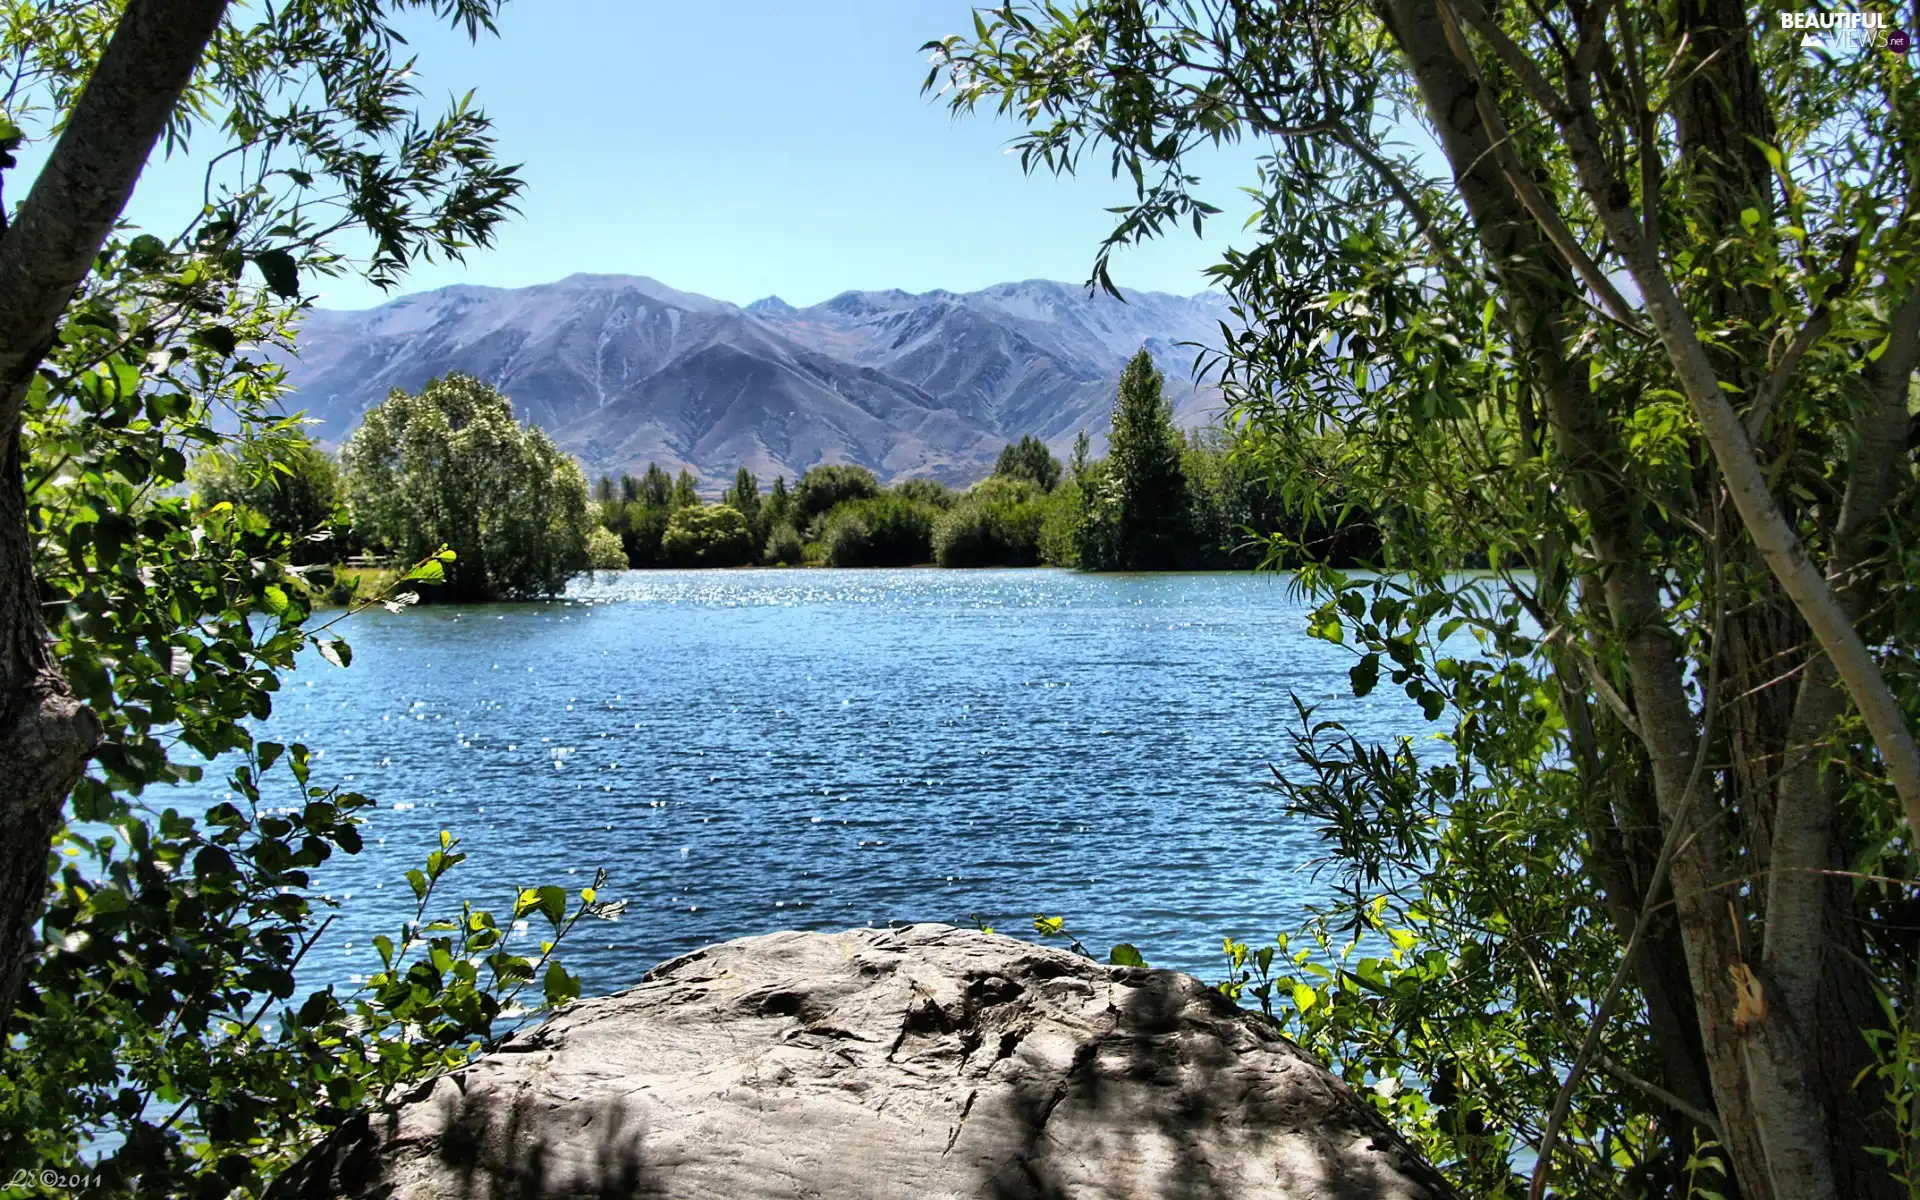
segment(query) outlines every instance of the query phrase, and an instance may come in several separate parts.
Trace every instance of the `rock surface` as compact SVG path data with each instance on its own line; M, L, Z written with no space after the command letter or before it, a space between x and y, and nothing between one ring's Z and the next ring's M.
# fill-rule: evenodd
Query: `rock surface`
M773 934L711 947L658 966L637 988L577 1005L410 1099L395 1113L307 1162L301 1193L393 1197L663 1196L725 1200L797 1196L833 1200L945 1200L949 1198L1285 1198L1289 1200L1410 1200L1450 1196L1445 1185L1345 1086L1291 1044L1196 980L1168 971L1115 967L1011 938L932 924L895 929Z

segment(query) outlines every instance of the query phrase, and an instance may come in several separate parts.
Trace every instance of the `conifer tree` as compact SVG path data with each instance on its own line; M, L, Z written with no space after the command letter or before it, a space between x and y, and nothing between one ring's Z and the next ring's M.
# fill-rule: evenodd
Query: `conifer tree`
M1029 480L1039 486L1042 491L1051 491L1060 482L1062 467L1042 441L1030 435L1025 435L1016 443L1009 443L1000 454L994 472L996 476Z
M666 508L670 505L673 482L671 476L655 463L650 463L641 484L639 499L644 506L650 508Z
M1182 439L1173 425L1171 409L1163 394L1164 377L1144 347L1130 360L1121 377L1112 420L1109 451L1104 468L1090 490L1088 513L1081 532L1081 564L1095 569L1164 570L1182 566L1192 537L1188 488L1181 461Z
M667 503L668 508L676 511L682 508L698 506L700 502L695 479L684 467L674 481L671 493Z

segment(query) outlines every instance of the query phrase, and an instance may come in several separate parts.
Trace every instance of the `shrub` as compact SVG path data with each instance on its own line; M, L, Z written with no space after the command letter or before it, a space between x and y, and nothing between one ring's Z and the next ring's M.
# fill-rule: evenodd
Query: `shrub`
M881 490L871 470L855 465L836 464L815 467L802 475L793 492L791 521L797 529L808 529L815 521L846 502L876 497Z
M691 567L724 567L744 565L752 561L754 549L751 533L744 515L728 505L695 506L677 509L669 520L661 542L661 552L666 561L674 565Z
M628 569L629 563L620 536L603 526L595 526L589 533L587 541L587 552L590 568L595 571Z
M933 535L936 560L942 567L1032 566L1040 562L1039 541L1045 512L1037 486L1024 480L994 477L973 488L952 510L940 518Z
M936 480L921 478L903 480L889 489L892 494L904 499L943 510L951 509L960 497L956 492Z
M822 539L825 561L834 567L877 567L918 565L932 560L932 532L936 509L892 496L847 502L829 513Z
M801 538L792 525L784 522L773 527L768 536L761 558L762 562L769 565L798 565L804 561L805 551Z
M1047 496L1041 505L1042 517L1038 540L1038 550L1042 562L1052 566L1069 567L1079 566L1078 544L1085 506L1082 488L1076 479L1069 479Z

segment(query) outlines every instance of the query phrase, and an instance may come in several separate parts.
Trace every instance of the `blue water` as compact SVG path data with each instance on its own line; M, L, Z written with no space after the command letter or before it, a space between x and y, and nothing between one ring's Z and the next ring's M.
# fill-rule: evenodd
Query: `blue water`
M1237 575L1092 576L1053 571L778 571L604 573L557 602L361 613L342 627L355 651L347 670L312 658L290 677L261 735L316 748L315 780L375 796L363 854L330 863L318 882L344 903L302 976L350 984L377 967L368 938L395 929L414 909L403 876L451 829L471 856L447 878L449 891L507 909L517 886L555 882L577 891L605 867L603 896L629 902L619 921L583 922L563 955L592 995L634 983L653 963L713 941L791 928L827 929L925 919L1029 933L1033 914L1060 915L1096 954L1130 940L1154 963L1219 978L1223 937L1268 940L1323 895L1309 868L1321 848L1306 822L1283 815L1269 764L1287 765L1294 692L1371 739L1432 733L1414 706L1390 687L1356 701L1347 687L1352 653L1305 636L1305 608L1284 577ZM210 781L191 797L205 803L223 791Z

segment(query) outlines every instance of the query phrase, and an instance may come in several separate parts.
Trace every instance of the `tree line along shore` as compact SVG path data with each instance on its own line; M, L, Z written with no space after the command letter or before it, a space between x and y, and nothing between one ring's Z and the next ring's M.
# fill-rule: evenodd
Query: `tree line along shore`
M415 581L427 598L465 602L552 596L582 573L639 568L826 567L1067 567L1106 571L1251 569L1283 562L1310 542L1314 556L1347 563L1371 557L1380 542L1369 518L1323 490L1314 506L1291 504L1237 450L1226 429L1176 429L1159 370L1144 348L1128 363L1116 389L1108 454L1094 459L1084 430L1065 464L1033 435L1005 445L990 476L962 489L921 477L884 485L863 465L824 464L765 487L744 465L718 501L703 500L693 475L659 468L594 481L540 429L515 421L510 399L483 381L455 373L412 394L397 390L371 411L335 458L305 439L295 424L202 457L190 476L195 498L205 506L228 504L292 539L323 602L342 603L380 593L406 565L451 550L437 580Z

